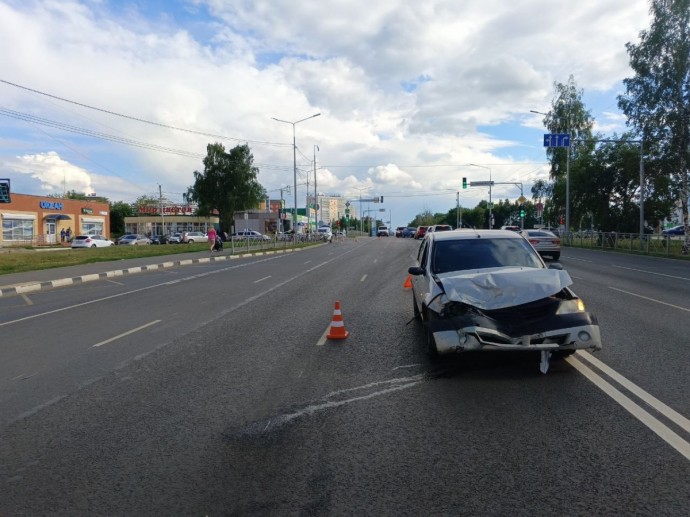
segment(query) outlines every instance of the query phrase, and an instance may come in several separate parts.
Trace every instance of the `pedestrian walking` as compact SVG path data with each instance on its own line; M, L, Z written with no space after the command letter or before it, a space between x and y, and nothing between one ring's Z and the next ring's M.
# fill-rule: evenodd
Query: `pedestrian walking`
M217 233L214 227L212 226L211 226L208 231L207 236L210 243L210 252L212 253L214 250Z
M61 241L62 242L64 243L65 242L66 232L64 228L62 228L60 233Z

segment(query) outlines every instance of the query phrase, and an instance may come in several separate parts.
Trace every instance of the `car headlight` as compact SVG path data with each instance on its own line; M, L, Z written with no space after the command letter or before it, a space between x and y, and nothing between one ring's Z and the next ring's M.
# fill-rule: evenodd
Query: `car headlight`
M556 312L557 315L566 314L577 313L582 312L586 312L585 306L583 301L579 298L574 300L564 300L560 303L558 308Z

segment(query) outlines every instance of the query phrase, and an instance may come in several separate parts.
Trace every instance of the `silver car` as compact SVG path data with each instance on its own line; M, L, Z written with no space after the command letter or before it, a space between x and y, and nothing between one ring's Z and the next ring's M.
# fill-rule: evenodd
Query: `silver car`
M121 237L118 241L118 245L147 245L151 244L151 240L144 235L140 234L128 234Z
M556 260L560 258L561 249L560 238L551 232L544 230L531 229L529 230L522 230L520 233L535 249L541 256L549 256Z
M466 351L539 351L542 355L542 372L546 372L550 359L564 357L579 349L600 350L602 346L598 322L594 316L585 311L584 303L569 287L573 281L560 264L553 264L547 268L542 258L528 242L516 232L505 230L459 230L451 232L431 232L421 243L417 257L417 265L408 269L412 286L414 317L424 324L427 350L430 357Z

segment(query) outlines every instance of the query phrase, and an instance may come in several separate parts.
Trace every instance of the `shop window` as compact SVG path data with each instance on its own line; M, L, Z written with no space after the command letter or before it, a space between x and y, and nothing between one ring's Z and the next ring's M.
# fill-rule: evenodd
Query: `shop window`
M81 229L82 235L105 235L103 231L104 226L102 222L82 222Z
M34 241L34 225L33 220L21 219L13 219L3 216L2 229L2 240L6 242L11 241Z

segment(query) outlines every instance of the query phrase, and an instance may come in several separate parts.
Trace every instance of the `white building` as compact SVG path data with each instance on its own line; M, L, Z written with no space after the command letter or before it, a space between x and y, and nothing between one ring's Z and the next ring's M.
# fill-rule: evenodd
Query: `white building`
M341 195L333 194L326 194L318 193L315 201L313 194L307 197L307 202L309 206L317 205L317 226L326 225L330 225L341 218L346 216L346 210L349 210L350 219L359 219L358 208L357 204L354 200L349 202L349 206L347 206L348 200Z

